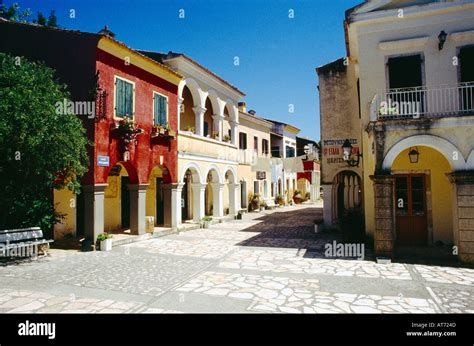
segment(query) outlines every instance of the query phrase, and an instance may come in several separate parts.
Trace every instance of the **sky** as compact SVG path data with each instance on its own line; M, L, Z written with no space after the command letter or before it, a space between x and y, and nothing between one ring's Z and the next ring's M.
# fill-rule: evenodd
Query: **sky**
M359 4L363 0L14 0L23 8L30 8L35 16L38 10L47 16L54 9L61 27L91 32L97 32L106 25L116 34L116 38L132 48L164 52L172 51L186 54L244 92L247 110L254 109L259 116L291 124L301 129L300 135L316 140L320 139L318 82L315 68L346 55L344 38L343 23L345 10ZM4 0L5 5L12 4L13 0ZM71 18L71 9L75 10L75 18ZM236 56L239 64L235 66Z

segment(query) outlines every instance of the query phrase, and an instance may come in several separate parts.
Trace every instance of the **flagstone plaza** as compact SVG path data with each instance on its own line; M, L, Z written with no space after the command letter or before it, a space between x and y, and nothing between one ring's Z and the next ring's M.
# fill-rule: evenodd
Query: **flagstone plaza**
M368 252L365 260L329 259L324 257L324 245L334 240L334 235L326 233L314 234L312 221L323 212L319 205L300 205L257 214L246 214L244 219L213 225L208 229L200 229L115 247L109 252L81 252L52 249L49 256L32 261L0 267L0 312L13 313L189 313L197 312L214 313L218 312L279 313L474 313L474 269L407 264L403 263L377 264Z

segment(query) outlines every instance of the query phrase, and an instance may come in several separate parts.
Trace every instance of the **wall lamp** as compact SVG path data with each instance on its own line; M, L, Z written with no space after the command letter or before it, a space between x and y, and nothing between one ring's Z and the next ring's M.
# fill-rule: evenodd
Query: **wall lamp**
M439 33L438 38L439 42L438 46L439 50L442 50L447 38L448 34L443 30Z
M416 147L415 148L411 148L411 149L408 154L409 156L410 163L418 163L419 157L419 152Z
M345 139L345 140L342 146L343 152L343 160L351 167L355 167L359 166L360 160L360 158L364 156L358 152L355 156L355 160L353 157L352 152L353 147L348 139Z

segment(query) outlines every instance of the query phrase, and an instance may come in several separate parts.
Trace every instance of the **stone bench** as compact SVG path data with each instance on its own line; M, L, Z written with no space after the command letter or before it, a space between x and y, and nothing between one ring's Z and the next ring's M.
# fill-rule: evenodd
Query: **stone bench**
M40 252L45 253L49 247L49 243L53 243L53 240L44 239L43 232L38 226L29 228L6 230L0 230L0 257L26 257L35 256Z

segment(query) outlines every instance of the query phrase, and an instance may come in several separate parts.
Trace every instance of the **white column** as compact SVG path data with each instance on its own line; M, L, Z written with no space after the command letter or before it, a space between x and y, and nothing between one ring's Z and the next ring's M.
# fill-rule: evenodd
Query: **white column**
M163 191L164 205L165 210L164 219L164 224L168 227L176 228L182 223L181 216L181 209L182 211L181 201L182 189L184 185L183 183L174 183L170 184L162 184Z
M97 184L93 185L83 185L84 201L84 216L85 220L84 224L86 237L91 239L94 243L96 241L98 234L103 233L104 231L104 191L108 184Z
M240 205L239 201L240 191L240 184L229 183L228 185L229 189L229 197L230 201L229 202L229 213L232 214L237 214Z
M204 135L204 114L206 110L206 108L198 106L192 108L195 113L195 123L196 133L197 135L202 136Z
M323 210L324 226L327 227L331 227L333 226L332 221L332 195L333 185L331 184L324 184L322 185L323 189Z
M210 183L212 187L213 193L213 216L216 217L222 217L223 215L223 189L225 184L219 183Z
M224 116L219 114L214 114L213 116L212 114L213 122L213 132L218 132L219 134L218 140L221 141L222 141L223 136L222 131L222 127Z
M238 122L232 120L230 121L231 133L231 144L238 146L239 145L238 140Z
M197 183L193 183L191 184L193 191L193 220L199 223L204 216L205 214L205 190L206 186L205 184Z
M178 96L178 100L177 119L177 130L180 130L180 122L181 108L183 107L184 99L184 98Z
M130 226L131 234L136 235L146 234L146 190L149 184L135 184L129 185L130 199Z

